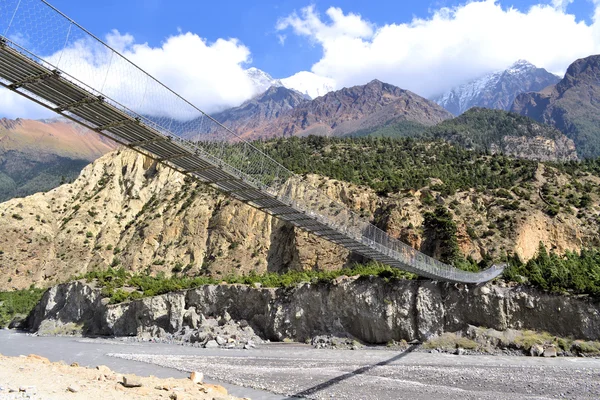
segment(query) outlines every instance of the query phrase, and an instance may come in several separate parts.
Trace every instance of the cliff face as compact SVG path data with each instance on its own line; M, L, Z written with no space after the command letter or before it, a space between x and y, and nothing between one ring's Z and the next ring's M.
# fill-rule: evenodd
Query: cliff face
M76 181L48 192L0 203L0 290L50 285L91 270L120 265L131 271L171 274L174 269L186 274L206 273L218 276L256 272L314 269L336 269L354 261L348 250L296 229L244 204L230 199L165 167L154 165L153 161L129 150L122 150L107 155L85 168ZM450 209L457 226L457 238L461 251L477 260L487 255L497 257L504 251L517 253L524 261L534 256L540 241L558 253L598 244L598 227L593 215L598 209L597 195L591 190L591 203L586 212L565 214L553 218L544 212L546 205L538 193L543 184L558 190L572 180L549 167L541 165L536 178L522 201L510 193L510 201L492 191L483 193L471 190L443 196L434 190L436 182L425 188L378 197L373 190L315 176L307 176L295 189L300 194L305 181L323 189L331 197L351 206L394 236L424 251L428 242L427 232L421 229L424 213L433 210L436 204L444 204ZM579 182L597 187L599 181L592 176L582 176ZM518 207L511 206L517 200Z
M130 150L123 150L106 156L85 168L77 181L51 191L0 204L0 270L4 276L0 288L26 287L33 283L44 285L64 281L73 275L92 270L121 265L132 271L163 272L170 274L173 267L183 268L185 273L240 274L253 270L259 272L341 267L348 259L348 251L304 232L300 232L260 211L228 198L201 184L187 180L184 176L168 168L154 165L153 161ZM346 198L361 197L356 188L344 184L335 189L344 191Z
M59 285L48 290L29 318L29 328L42 334L50 327L50 331L65 326L78 326L81 334L128 336L142 335L162 329L165 333L176 333L193 329L187 316L192 309L205 317L221 317L225 312L234 320L247 322L261 338L280 341L286 339L304 341L320 334L349 334L366 343L387 343L393 340L425 340L442 333L464 331L471 325L504 331L510 329L545 331L558 336L589 340L600 340L600 305L592 300L546 294L526 287L509 287L488 284L480 288L422 281L401 281L387 282L377 277L359 278L340 277L331 284L304 284L288 289L257 289L241 285L206 286L116 305L106 305L98 290L79 282Z

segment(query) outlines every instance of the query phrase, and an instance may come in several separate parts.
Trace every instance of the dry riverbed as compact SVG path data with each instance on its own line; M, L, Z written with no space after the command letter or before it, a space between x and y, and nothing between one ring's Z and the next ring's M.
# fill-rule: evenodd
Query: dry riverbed
M212 400L233 400L239 398L229 396L226 389L221 386L198 382L198 377L194 383L191 379L162 379L154 377L140 377L133 375L122 375L114 372L104 365L93 368L81 367L75 363L70 365L60 362L51 362L46 358L34 355L15 357L8 357L0 355L0 399L4 400L15 399L42 399L46 400L61 399L85 400L94 399L118 400L125 399L171 399L182 400L189 399Z

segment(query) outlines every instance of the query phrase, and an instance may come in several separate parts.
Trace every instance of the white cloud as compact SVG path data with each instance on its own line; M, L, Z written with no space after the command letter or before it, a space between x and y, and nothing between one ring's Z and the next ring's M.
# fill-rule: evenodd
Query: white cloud
M574 59L600 53L600 0L595 0L595 18L590 26L563 11L569 0L537 5L526 11L503 7L495 0L475 1L453 8L441 8L426 19L415 18L408 23L391 24L376 27L357 14L345 14L338 8L330 8L324 17L318 14L314 7L309 7L280 20L276 26L279 31L290 30L323 47L323 56L312 68L312 72L335 79L338 87L363 84L375 78L412 90L424 96L433 96L459 84L494 70L502 69L519 59L525 59L552 72L562 74Z
M211 43L193 33L182 33L169 37L158 47L135 43L134 37L114 30L106 36L106 43L190 102L206 112L213 112L238 105L255 94L256 89L245 71L244 66L251 61L249 49L236 39L219 39ZM73 39L67 46L44 58L64 71L109 97L138 112L155 116L170 116L186 120L192 115L179 105L166 101L165 89L142 73L95 41L72 33ZM46 113L38 114L39 108L25 106L26 102L3 92L0 96L0 108L2 115L11 116L46 117Z

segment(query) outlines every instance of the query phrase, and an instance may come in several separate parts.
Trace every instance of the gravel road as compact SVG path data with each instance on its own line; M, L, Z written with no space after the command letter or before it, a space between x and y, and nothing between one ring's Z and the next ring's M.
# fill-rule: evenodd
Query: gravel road
M384 349L344 350L316 350L309 346L296 344L269 344L253 350L202 349L182 346L148 343L123 342L116 340L71 338L40 338L0 330L0 354L11 355L35 353L51 358L72 361L82 360L88 364L105 364L116 370L139 374L180 377L185 375L182 371L199 370L220 384L227 382L230 392L238 396L248 396L255 400L272 400L302 398L321 399L494 399L600 399L600 359L584 358L546 358L433 354L408 350L403 352Z

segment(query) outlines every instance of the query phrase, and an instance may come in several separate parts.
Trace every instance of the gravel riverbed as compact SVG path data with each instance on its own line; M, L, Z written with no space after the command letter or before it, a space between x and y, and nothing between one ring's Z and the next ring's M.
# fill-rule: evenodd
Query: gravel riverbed
M98 360L112 359L115 366L129 372L178 377L192 370L202 371L206 376L220 383L229 383L230 393L259 400L307 398L316 399L488 399L600 399L600 359L559 357L554 358L436 354L422 352L413 347L403 351L383 349L339 350L317 349L307 345L270 343L251 350L229 349L208 349L152 343L128 343L117 340L70 338L39 338L20 334L0 332L0 353L7 355L7 347L14 351L27 342L26 350L18 354L38 353L44 356L43 351L36 351L35 346L46 348L50 345L55 349L61 348L62 359L71 361L85 352L96 354L92 363L99 364Z

